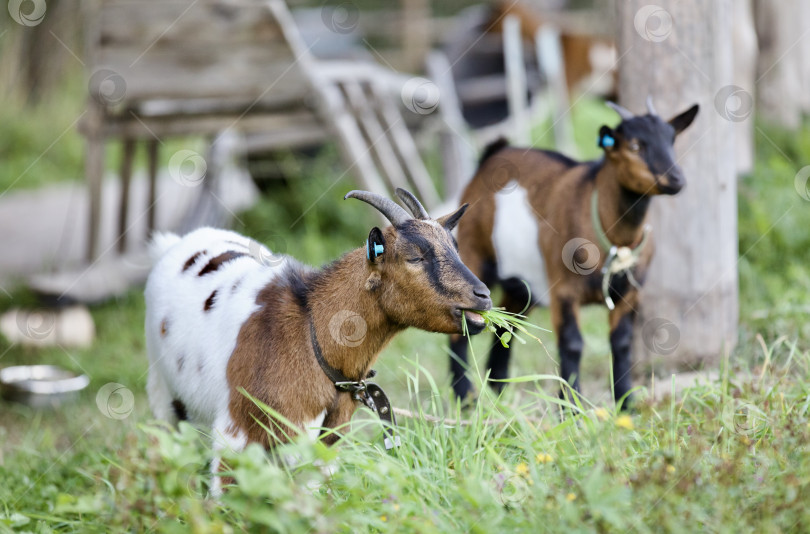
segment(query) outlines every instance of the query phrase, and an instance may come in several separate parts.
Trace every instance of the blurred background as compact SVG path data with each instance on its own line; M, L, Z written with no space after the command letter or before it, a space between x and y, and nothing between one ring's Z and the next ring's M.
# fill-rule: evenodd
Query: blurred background
M697 120L675 145L688 185L683 194L653 202L657 255L636 330L636 375L647 385L653 374L714 378L721 362L755 366L774 351L808 350L810 302L810 126L810 94L810 5L798 0L662 0L654 4L639 1L529 0L494 2L417 0L377 1L127 0L11 0L0 15L0 266L0 365L53 363L90 377L88 400L106 383L121 384L131 395L131 421L147 418L142 286L149 269L143 246L153 228L184 232L201 225L227 226L316 266L362 244L371 226L381 223L374 211L340 200L349 189L360 188L387 194L400 185L417 193L435 217L453 209L484 145L502 135L519 145L556 149L581 160L600 157L595 138L600 125L620 122L603 101L610 98L639 114L651 94L661 116L671 117L696 102L702 107ZM446 337L408 330L379 359L380 381L392 387L395 403L409 401L400 365L418 358L445 388L449 383ZM585 391L608 403L609 348L605 310L591 307L583 312ZM517 346L512 375L556 371L554 333L541 335L545 348ZM28 408L7 404L0 408L0 432L22 441L45 429L29 427ZM548 311L537 309L530 320L548 328ZM474 344L482 355L492 341L480 335ZM51 422L66 414L36 415Z

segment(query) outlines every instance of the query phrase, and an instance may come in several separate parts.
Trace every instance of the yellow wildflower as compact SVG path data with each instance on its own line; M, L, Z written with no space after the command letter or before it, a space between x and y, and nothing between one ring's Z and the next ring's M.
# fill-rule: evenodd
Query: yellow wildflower
M576 494L572 493L568 493L566 496L566 500L570 502L574 501L577 497Z
M527 476L529 473L529 469L528 465L524 462L520 462L515 468L515 472L519 475L523 476Z
M553 458L550 454L544 453L540 453L538 454L537 454L535 459L537 463L549 463L553 462Z
M609 412L604 408L595 408L595 414L599 420L604 421L606 421L609 417Z
M399 511L400 507L400 505L395 503L393 506L393 507L395 511Z
M384 522L387 522L387 517L386 515L382 515L381 517L380 515L380 519Z
M629 415L622 415L617 417L615 421L617 426L624 429L633 431L634 427L632 419Z
M672 465L667 465L666 470L667 472L671 474L675 472L676 470L676 468Z

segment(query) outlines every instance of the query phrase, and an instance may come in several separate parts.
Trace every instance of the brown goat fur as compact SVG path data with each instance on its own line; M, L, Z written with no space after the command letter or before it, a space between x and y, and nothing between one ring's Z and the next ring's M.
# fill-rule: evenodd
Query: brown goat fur
M250 315L239 331L235 348L227 363L230 425L224 431L233 437L241 430L247 443L256 442L268 447L296 435L299 429L290 429L266 416L242 390L271 408L304 430L304 425L326 412L322 427L337 428L349 421L357 405L350 394L337 389L321 368L315 355L308 324L311 320L322 353L327 363L352 380L361 380L367 376L379 353L395 334L410 326L441 333L461 333L463 311L487 309L491 306L488 289L460 261L451 230L465 210L464 206L454 213L436 220L411 219L397 226L371 230L370 238L384 244L384 251L372 260L367 257L366 247L351 251L322 269L310 269L290 259L286 269L256 295L257 311ZM362 333L340 331L348 326L334 321L337 311L352 317L362 324ZM484 328L481 316L467 315L472 334ZM213 261L226 256L234 259L245 254L228 252L216 256ZM338 439L337 433L324 438L330 444ZM230 263L219 261L216 269L226 269ZM276 439L270 438L263 425L274 431Z
M471 334L484 329L483 316L472 311L490 309L489 289L462 263L451 233L468 206L463 206L444 218L431 219L417 199L400 188L397 194L413 215L391 200L369 192L353 191L346 195L374 206L393 224L383 230L373 227L365 247L350 251L322 269L309 268L286 255L274 254L259 244L233 232L203 227L184 236L157 234L150 245L155 264L146 283L146 340L150 363L147 384L150 406L156 418L172 422L183 419L211 428L215 453L212 472L220 471L219 452L224 448L240 450L253 441L269 448L304 432L332 444L359 404L352 393L335 385L339 382L359 382L365 380L379 353L394 335L410 326L442 333L461 333L465 314ZM268 416L257 404L265 404L280 417ZM215 477L212 492L218 493L219 477Z
M604 303L601 272L609 251L602 248L591 218L591 200L594 189L598 191L598 215L607 239L616 247L636 247L641 242L650 198L658 194L674 194L683 186L684 180L680 169L675 163L672 143L676 135L691 123L698 111L696 105L667 123L653 113L625 119L614 131L604 125L599 135L611 137L604 147L604 159L593 162L578 162L551 151L507 147L502 141L488 148L476 173L463 194L462 201L470 204L469 213L458 226L459 254L467 266L491 287L500 283L505 291L501 305L513 312L519 312L527 306L528 294L510 286L499 271L494 237L497 195L507 194L506 186L524 189L539 236L537 243L527 242L521 246L538 248L548 283L548 296L532 292L532 302L547 301L551 311L552 327L558 338L562 376L577 388L582 342L577 323L580 305ZM637 289L629 283L627 275L621 273L611 279L610 292L616 305L609 315L616 401L623 398L630 389L630 359L629 350L632 322L638 302ZM473 393L472 385L464 374L466 359L466 342L453 335L451 344L455 357L451 363L455 393L462 398ZM506 379L509 350L496 343L489 358L490 378ZM653 243L648 239L632 272L639 283L643 283L653 252ZM599 250L599 263L589 261L587 248L578 248L572 257L566 258L565 245L575 238L586 240ZM571 262L588 265L587 272L571 269ZM500 391L497 381L492 387Z

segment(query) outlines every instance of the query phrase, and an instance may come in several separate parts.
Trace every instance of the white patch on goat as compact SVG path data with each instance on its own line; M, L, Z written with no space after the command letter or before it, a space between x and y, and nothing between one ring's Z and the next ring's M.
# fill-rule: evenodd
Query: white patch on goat
M265 265L247 253L245 237L230 231L202 227L179 240L161 239L168 245L150 273L145 289L146 311L146 335L150 364L149 394L154 416L164 419L170 408L157 405L176 399L184 404L189 421L212 429L215 422L227 416L230 391L226 376L227 365L236 345L237 336L243 324L259 307L256 303L257 294L281 273L288 261L283 257L274 265ZM221 264L218 269L198 276L211 259L228 251L240 252L244 255ZM209 310L204 310L205 302L216 289L216 296ZM196 253L201 253L190 267L184 270L184 266Z
M303 427L306 430L307 434L311 440L315 440L319 437L324 421L326 417L327 411L324 409L315 419L308 423L304 423Z
M526 281L529 285L533 300L544 306L549 305L549 285L546 270L539 243L539 227L537 217L529 202L527 191L513 179L499 192L495 195L495 208L492 240L496 255L499 279L505 279L513 277Z
M318 440L327 412L325 408L316 418L309 422L302 423L303 433L312 441ZM289 467L294 467L300 464L302 460L301 456L298 454L284 454L284 460Z

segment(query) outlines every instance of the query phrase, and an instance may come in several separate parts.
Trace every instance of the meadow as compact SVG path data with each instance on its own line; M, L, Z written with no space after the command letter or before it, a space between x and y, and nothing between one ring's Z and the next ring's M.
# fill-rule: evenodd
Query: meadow
M177 432L151 421L145 391L147 362L143 336L144 303L140 289L91 309L98 337L91 349L27 348L0 339L0 366L49 361L87 374L92 382L76 402L54 409L37 410L13 403L0 403L0 532L105 532L109 531L212 532L522 532L530 529L554 532L684 532L801 532L810 530L810 347L810 204L794 188L794 177L810 156L810 126L795 133L757 125L757 169L739 181L741 325L737 349L721 358L718 380L707 380L671 396L669 376L655 377L664 398L654 401L642 383L638 408L631 414L615 413L609 386L610 360L605 310L591 307L583 313L585 397L580 417L563 416L559 402L554 334L543 331L540 343L516 344L511 375L516 377L500 399L493 396L478 376L479 403L463 411L453 402L449 385L447 337L408 329L380 355L377 380L390 395L395 406L465 424L440 423L400 417L401 447L389 452L383 448L380 425L369 411L359 410L348 436L334 448L304 441L285 446L278 454L294 454L301 460L293 467L253 448L228 458L237 482L219 502L206 498L208 447L205 435L184 423ZM234 228L311 264L321 264L360 244L376 221L372 210L339 199L356 184L342 175L332 146L310 161L282 160L293 180L270 184L261 202L235 219ZM81 140L70 125L75 118L68 105L57 100L36 111L9 106L0 111L1 189L38 186L49 181L81 177ZM584 152L595 156L594 137L599 125L616 119L595 101L583 101L573 111L578 140ZM11 289L11 297L0 296L0 310L38 303L25 289ZM474 354L482 365L492 339L484 334L473 339ZM531 322L549 329L548 311L539 308L530 314ZM55 134L65 130L63 138L39 158ZM541 125L535 135L540 146L547 140ZM115 394L107 395L110 383L122 385ZM323 463L335 467L332 476L324 474Z

